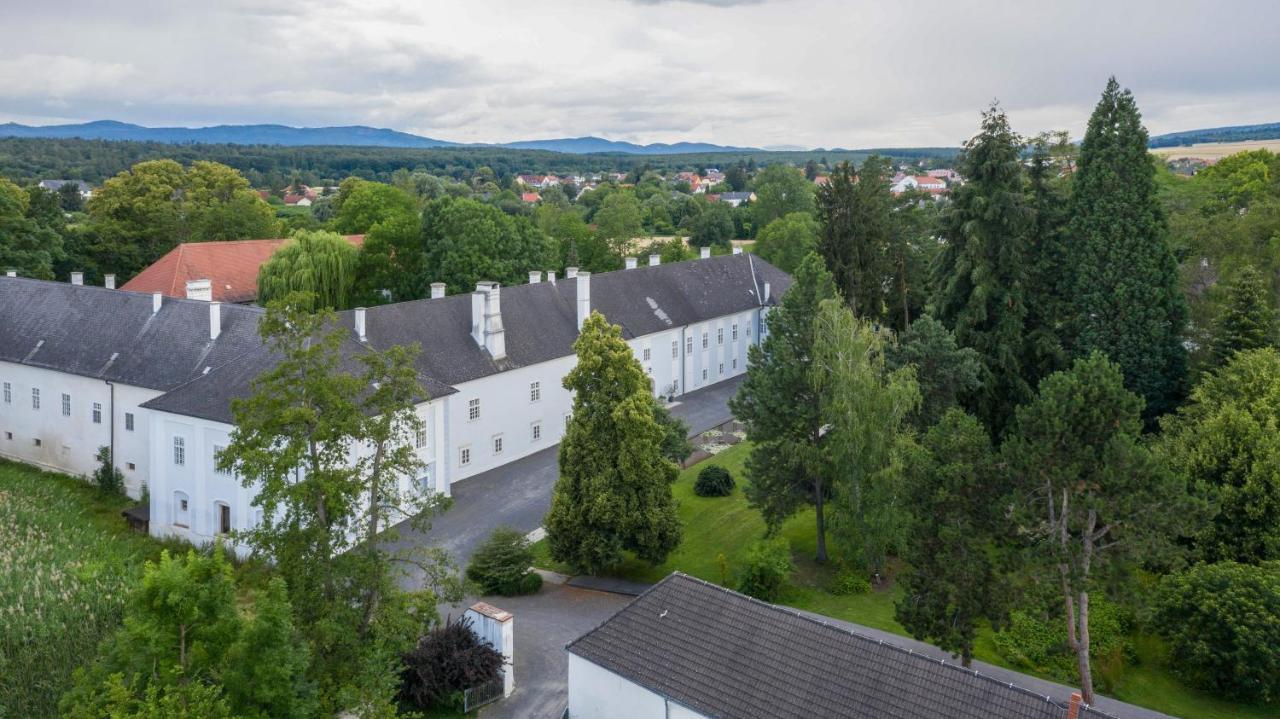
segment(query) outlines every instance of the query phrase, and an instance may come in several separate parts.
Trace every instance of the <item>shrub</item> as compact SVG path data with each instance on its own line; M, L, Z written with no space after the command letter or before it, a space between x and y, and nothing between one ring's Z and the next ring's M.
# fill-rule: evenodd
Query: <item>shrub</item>
M403 701L423 709L450 704L465 689L496 679L500 674L504 661L503 656L487 642L481 640L473 631L471 621L464 617L456 621L447 621L421 638L415 648L403 655L404 669L402 673L400 694Z
M530 545L524 534L509 527L500 527L477 549L466 571L467 578L477 583L485 594L496 594L508 596L537 592L541 585L541 577L530 570L534 558ZM527 577L539 577L536 581Z
M775 601L780 595L789 575L794 568L792 562L789 542L784 538L778 537L771 539L758 540L747 551L738 580L738 591L764 601Z
M98 451L96 457L100 465L93 474L93 479L101 491L107 494L118 495L124 492L124 478L122 473L113 463L110 448L106 446L101 446Z
M839 596L849 596L869 593L871 589L871 584L865 573L848 568L842 568L833 579L829 589L830 593Z
M731 474L726 468L716 465L709 465L700 471L695 482L694 489L695 494L702 497L717 497L730 496L735 486L735 482Z
M1017 667L1028 668L1064 681L1078 681L1078 669L1075 654L1067 647L1067 635L1065 619L1058 615L1050 616L1022 610L1016 610L1010 613L1008 625L992 638L998 653ZM1132 652L1128 643L1129 615L1118 605L1097 595L1091 596L1089 621L1091 661L1103 660L1111 668Z
M1155 617L1161 633L1170 643L1172 664L1192 682L1217 693L1247 701L1280 699L1280 562L1272 561L1256 566L1227 562L1196 566L1185 572L1164 577L1156 594Z

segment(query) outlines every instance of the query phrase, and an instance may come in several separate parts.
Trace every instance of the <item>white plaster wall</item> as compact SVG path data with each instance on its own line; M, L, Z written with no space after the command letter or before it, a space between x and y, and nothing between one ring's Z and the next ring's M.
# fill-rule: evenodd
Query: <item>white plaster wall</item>
M687 719L699 719L703 716L650 691L575 654L568 653L568 703L570 719L666 719L670 717L681 717Z
M112 385L103 380L7 362L0 362L0 387L7 381L10 386L10 401L6 403L0 394L0 455L55 471L87 477L97 468L96 454L99 447L111 444L113 418L115 433L115 462L124 475L129 496L140 497L142 485L149 480L146 413L137 406L159 395L157 391L120 384L114 384L114 405L112 399ZM63 393L70 395L71 410L69 417L62 414ZM101 423L91 421L94 402L101 404ZM32 407L32 388L40 388L40 410ZM134 414L134 431L126 430L125 413ZM37 438L41 440L41 447L34 446Z

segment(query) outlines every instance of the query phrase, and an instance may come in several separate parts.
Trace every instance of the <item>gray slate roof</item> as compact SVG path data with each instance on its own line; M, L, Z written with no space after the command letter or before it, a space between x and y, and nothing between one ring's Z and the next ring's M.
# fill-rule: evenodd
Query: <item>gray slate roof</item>
M235 305L221 305L221 332L217 340L209 340L209 303L165 297L159 312L152 314L152 295L20 278L0 277L0 360L165 391L201 375L207 368L218 368L262 344L256 330L261 309Z
M821 717L869 719L1064 719L1068 713L1064 704L979 674L955 664L943 662L824 623L791 610L768 604L679 573L671 574L598 627L568 645L566 650L667 698L708 716L739 719ZM1080 719L1098 719L1106 715L1082 706Z
M208 340L208 302L164 298L161 311L153 317L151 294L0 276L0 359L115 381L166 392L143 406L174 413L230 423L230 400L249 395L252 379L276 362L256 332L261 308L230 304L221 305L222 332L217 340ZM507 357L496 362L471 337L471 296L466 294L368 308L365 344L358 342L352 330L342 350L351 369L356 372L359 352L402 344L419 344L418 375L432 398L456 392L452 385L570 355L577 335L575 279L501 288L501 301ZM791 285L789 276L752 255L742 254L592 275L591 306L623 329L624 337L631 338L758 307L766 280L771 284L771 305ZM339 322L353 329L353 311L339 313Z

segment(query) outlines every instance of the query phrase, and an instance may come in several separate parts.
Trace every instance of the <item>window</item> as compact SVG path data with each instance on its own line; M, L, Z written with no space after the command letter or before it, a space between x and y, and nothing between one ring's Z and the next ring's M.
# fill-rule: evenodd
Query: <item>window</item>
M480 415L480 398L474 398L469 400L469 420L473 421L479 419Z
M96 424L101 424L102 420L102 407L101 403L95 402L92 405L92 421Z
M3 382L3 399L5 404L11 404L12 400L12 390L11 383L7 382Z
M34 438L33 441L34 446L39 447L43 446L42 445L42 440L39 438Z
M707 369L703 368L701 372L701 376L703 381L707 380L708 376L708 374Z
M738 340L738 323L733 323L731 329L731 338L734 342Z
M127 465L128 470L132 471L136 469L136 467L135 463L131 462L130 461Z
M183 437L174 437L173 442L173 461L176 466L181 466L185 465L185 441Z
M693 349L693 340L692 336L686 336L686 354L691 354Z
M217 503L218 529L218 534L227 534L232 531L231 514L231 508L226 503Z
M643 361L651 361L651 349L647 347L643 349Z
M719 366L719 375L723 376L724 374L724 363L720 363Z
M709 345L708 339L709 337L708 332L704 331L702 334L702 348L707 349Z
M13 436L12 432L7 431L6 430L5 435L6 440L12 440Z
M425 427L419 427L415 433L415 446L418 448L424 448L427 444L427 431Z
M39 388L32 387L32 406L33 410L40 410L40 392Z
M541 422L534 422L531 426L531 441L535 442L541 439Z
M493 454L501 454L503 450L503 435L496 435L492 437Z
M724 333L723 328L717 328L717 341L718 345L723 345L724 341Z
M218 459L221 453L225 451L226 446L214 445L213 459L214 465L214 474L221 476L231 476L232 472L223 470L218 467Z
M566 430L570 424L571 418L571 413L564 413L564 423Z
M671 355L673 359L678 357L678 347L679 349L678 341L672 341Z
M189 527L189 504L187 495L183 492L179 491L175 491L173 497L173 525L183 527Z
M737 359L736 357L732 359L732 368L736 370L737 366Z
M537 402L541 400L540 381L535 381L530 383L530 402Z
M125 413L124 420L125 431L134 431L134 417L133 413Z
M746 337L749 339L751 336L751 327L749 324L746 328Z
M459 465L464 466L469 465L471 460L471 450L469 446L459 447Z

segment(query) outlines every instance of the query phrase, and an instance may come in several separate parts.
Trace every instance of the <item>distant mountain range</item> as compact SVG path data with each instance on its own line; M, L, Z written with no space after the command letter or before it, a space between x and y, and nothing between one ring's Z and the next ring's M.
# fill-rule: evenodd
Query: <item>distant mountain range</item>
M1280 123L1267 123L1265 124L1231 126L1183 131L1151 137L1148 144L1150 148L1183 146L1201 143L1232 142L1280 139Z
M470 144L450 142L387 129L359 126L300 128L278 125L224 125L196 128L170 127L147 127L108 119L77 124L34 126L11 123L0 124L0 137L41 138L70 138L124 141L147 141L177 144L224 144L302 146L371 146L400 148L489 147L542 150L573 154L600 153L619 153L644 155L758 151L754 148L735 147L704 143L681 142L672 144L658 143L644 145L589 137L521 141L497 144Z

